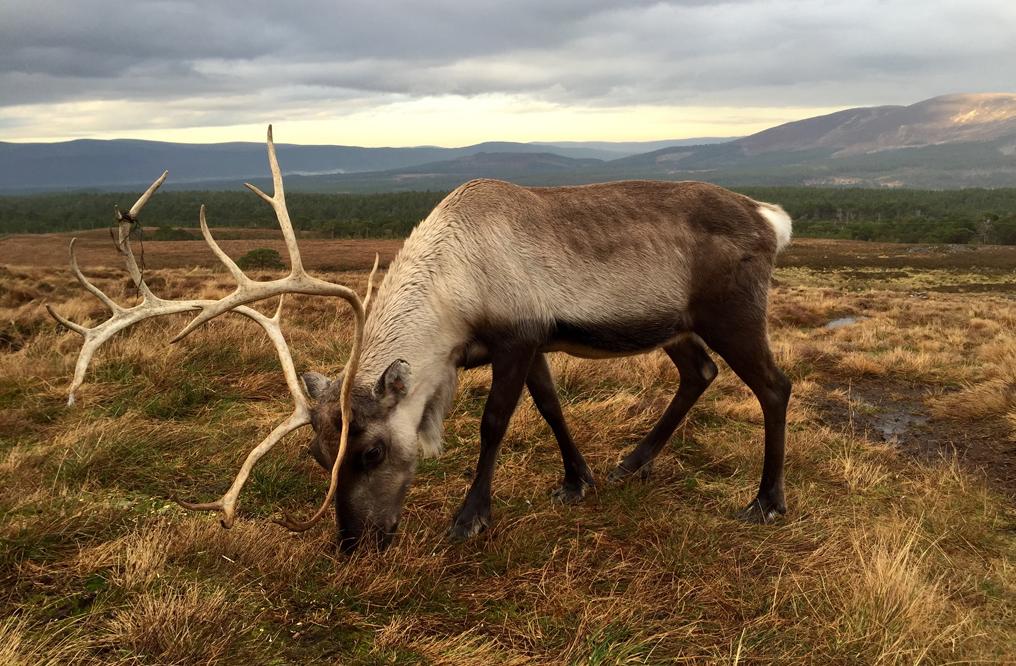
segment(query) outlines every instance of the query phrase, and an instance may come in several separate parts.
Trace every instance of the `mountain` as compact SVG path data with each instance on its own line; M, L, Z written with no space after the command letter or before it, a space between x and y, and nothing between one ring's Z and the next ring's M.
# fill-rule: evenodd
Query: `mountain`
M1016 93L942 95L907 106L884 106L855 108L788 123L719 145L692 147L671 147L614 161L612 165L617 172L651 174L655 177L702 177L735 184L837 185L944 188L975 186L992 187L1016 185Z
M777 151L795 151L823 148L833 149L835 157L949 143L987 142L1016 134L1016 94L959 94L937 97L908 106L883 106L851 109L782 125L732 142L749 155Z
M57 143L0 143L0 192L81 188L115 189L145 184L161 171L169 169L171 176L170 186L195 188L233 186L247 179L263 177L266 172L264 143L242 142L214 144L188 144L135 140L77 140ZM278 144L286 174L304 175L379 172L406 168L483 153L554 153L574 159L611 159L686 142L710 142L712 138L655 142L564 142L557 144L505 142L488 142L457 148L445 148L432 146L375 148L344 146Z
M311 191L446 190L475 177L501 178L528 185L574 184L631 178L707 180L729 185L830 185L835 186L945 188L1016 186L1016 93L946 95L903 106L860 107L787 123L734 140L703 139L630 143L588 142L527 143L491 142L458 148L427 147L387 148L279 145L289 189ZM76 141L56 144L0 144L0 191L82 188L126 189L145 184L166 167L173 177L167 187L195 189L232 189L245 179L265 182L264 145L251 143L201 145L135 141Z
M295 188L320 191L420 189L449 189L471 177L498 177L529 185L574 184L631 178L683 180L707 180L733 186L760 185L802 185L929 188L994 187L1016 186L1016 93L945 95L906 106L859 107L784 124L749 136L720 143L692 145L668 145L649 152L596 162L573 163L571 169L513 169L487 162L472 169L469 161L460 161L446 168L431 164L421 173L417 168L371 173L305 178Z
M266 169L264 143L185 144L132 140L78 140L51 144L0 143L0 190L76 188L105 188L140 184L167 169L171 172L173 185L188 184L193 186L207 180L225 180L236 181L265 175ZM390 170L492 150L523 152L541 152L546 148L520 143L492 142L453 149L435 147L377 148L343 146L278 144L279 152L284 155L286 174L315 174Z

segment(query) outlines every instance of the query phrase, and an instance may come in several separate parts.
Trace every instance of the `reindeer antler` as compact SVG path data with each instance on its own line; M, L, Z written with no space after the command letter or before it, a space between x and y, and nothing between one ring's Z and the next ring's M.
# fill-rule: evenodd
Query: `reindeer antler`
M251 280L217 244L208 228L204 205L200 207L199 218L202 234L214 253L236 279L238 286L232 294L220 300L167 300L156 296L146 284L129 244L130 229L142 208L167 177L166 171L146 190L125 215L116 209L119 231L115 244L124 255L128 271L142 298L138 305L128 308L119 305L86 278L79 268L75 251L75 238L70 245L72 270L82 286L106 305L113 313L109 319L91 328L76 324L63 317L47 304L47 310L60 323L84 337L69 392L68 405L74 405L74 393L82 383L95 350L119 331L148 318L191 311L201 311L173 341L181 339L203 323L226 312L233 311L250 318L261 326L275 345L294 405L293 413L250 451L228 491L216 501L205 503L178 502L187 509L217 511L222 514L221 523L227 529L234 521L237 498L254 465L287 434L310 423L310 408L280 326L283 294L298 293L339 296L348 302L353 310L355 325L354 339L340 394L340 405L343 421L339 449L332 468L327 496L318 511L306 522L295 521L288 517L275 521L295 531L306 530L324 515L337 487L338 471L346 449L350 419L350 388L357 369L362 343L365 309L370 301L378 257L368 280L367 293L363 303L356 293L347 287L311 277L303 269L295 235L286 206L281 174L269 125L268 132L268 153L275 189L274 197L269 197L253 185L245 185L271 205L276 213L291 258L291 273L286 278L265 282ZM244 304L279 295L279 304L273 317L268 317Z

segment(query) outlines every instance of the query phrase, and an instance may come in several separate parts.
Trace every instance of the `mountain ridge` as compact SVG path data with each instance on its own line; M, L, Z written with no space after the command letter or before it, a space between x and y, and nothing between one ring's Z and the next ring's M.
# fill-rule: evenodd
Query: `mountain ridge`
M47 190L94 188L106 189L142 184L164 170L170 170L175 185L258 178L265 175L264 144L259 142L228 142L212 144L163 142L139 139L77 139L66 142L46 143L22 143L0 142L0 191ZM573 159L613 159L625 154L632 154L642 142L576 142L560 146L543 142L531 143L489 141L451 149L438 146L374 147L334 145L276 144L283 155L285 174L332 174L388 171L462 157L482 152L543 153L549 150ZM646 143L650 144L698 142L688 139Z
M747 136L721 142L711 139L652 142L599 142L523 143L491 141L458 148L428 146L379 148L278 144L288 182L296 189L325 192L418 189L448 189L475 177L502 178L529 185L575 184L632 178L709 180L729 185L816 185L943 188L1016 186L1016 94L1010 93L947 94L910 104L851 108L782 124ZM171 170L173 188L223 189L237 186L244 179L265 182L263 143L179 144L126 139L109 141L81 140L60 144L0 144L0 191L22 189L119 188L142 185L163 169ZM98 148L108 149L100 160L90 154ZM17 160L18 151L36 156Z

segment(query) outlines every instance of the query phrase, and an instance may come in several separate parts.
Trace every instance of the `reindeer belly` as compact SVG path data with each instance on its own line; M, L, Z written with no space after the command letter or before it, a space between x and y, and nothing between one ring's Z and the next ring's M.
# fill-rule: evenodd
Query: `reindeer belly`
M658 348L676 340L690 332L685 316L672 316L636 320L596 322L576 322L564 320L557 320L548 340L542 347L542 351L559 351L585 358L606 358L639 354Z

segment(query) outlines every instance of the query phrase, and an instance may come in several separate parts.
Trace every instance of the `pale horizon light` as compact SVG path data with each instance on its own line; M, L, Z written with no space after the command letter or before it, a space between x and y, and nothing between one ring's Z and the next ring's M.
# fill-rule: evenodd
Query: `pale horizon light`
M486 141L639 141L741 136L790 121L857 106L905 105L943 94L1014 90L1011 72L1016 71L1016 4L1008 0L978 0L930 5L918 0L857 0L851 3L795 0L626 0L518 0L512 4L487 0L387 0L304 0L295 4L224 0L137 0L128 4L111 0L4 0L0 12L0 142L56 141L80 138L133 138L185 142L259 141L268 121L279 126L281 142L378 146L461 146Z
M352 145L370 147L434 146L457 147L489 141L533 142L572 141L648 141L699 138L736 138L794 120L834 112L838 108L790 107L664 107L660 106L604 107L568 107L499 96L468 98L449 96L408 101L330 118L315 113L266 115L261 122L218 126L108 129L81 124L82 116L105 117L103 106L115 106L118 102L60 105L48 109L55 134L18 138L17 143L57 142L78 139L134 139L187 143L260 142L266 124L275 125L280 143L308 145ZM30 115L39 111L28 107L22 113Z

